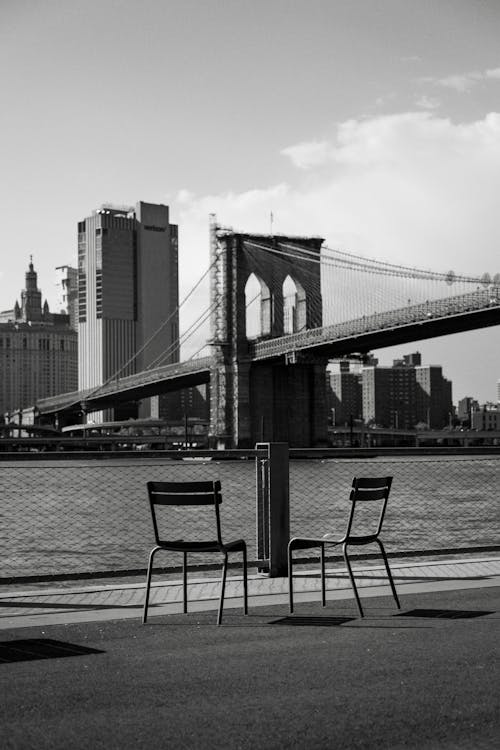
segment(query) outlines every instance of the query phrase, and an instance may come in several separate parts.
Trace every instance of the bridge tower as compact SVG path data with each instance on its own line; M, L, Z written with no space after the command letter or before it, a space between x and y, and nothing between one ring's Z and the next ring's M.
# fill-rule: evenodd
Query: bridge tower
M317 237L297 237L277 235L244 234L217 227L215 217L211 217L210 239L211 259L211 343L214 355L210 381L210 417L209 440L212 448L248 447L259 441L282 441L296 447L306 447L325 444L327 436L326 359L303 355L252 362L251 342L247 336L247 311L246 288L250 277L260 285L260 332L257 339L270 339L322 325L320 266L317 262L323 240ZM286 290L292 285L292 299Z

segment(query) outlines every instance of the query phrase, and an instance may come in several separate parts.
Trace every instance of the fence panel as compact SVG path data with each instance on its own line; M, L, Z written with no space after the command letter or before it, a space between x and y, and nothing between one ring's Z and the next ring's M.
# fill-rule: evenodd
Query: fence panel
M353 476L375 476L392 475L394 478L384 526L383 538L389 551L423 551L455 548L462 549L500 544L500 456L415 456L384 456L359 459L327 458L316 460L291 460L290 465L290 517L291 535L321 535L327 531L343 534L347 520L349 492Z
M1 509L0 551L1 577L44 576L142 569L146 567L148 551L155 545L146 487L147 481L221 480L223 498L221 513L223 537L247 539L250 560L256 559L255 541L256 489L255 463L251 454L247 460L214 460L130 459L42 461L14 461L0 464L0 487ZM181 557L172 562L173 552L158 556L158 565L179 565ZM218 562L215 556L194 555L191 563Z
M249 545L249 560L257 561L256 528L261 536L268 532L260 528L256 511L256 482L262 472L256 471L254 451L235 451L231 456L180 460L178 454L158 457L134 456L127 458L1 461L0 466L0 579L68 574L79 575L144 569L149 551L154 543L146 487L148 480L221 480L223 493L222 514L223 533L226 538L244 538ZM449 549L460 550L500 545L500 455L409 455L401 456L377 455L361 458L340 458L332 450L330 458L312 458L314 452L296 461L291 450L290 473L290 535L321 535L327 531L342 532L346 524L349 491L353 476L392 475L394 479L383 536L389 552L420 552ZM181 557L166 553L157 557L159 566L179 566ZM191 562L215 564L214 556L196 555ZM258 466L267 465L265 452L260 452Z

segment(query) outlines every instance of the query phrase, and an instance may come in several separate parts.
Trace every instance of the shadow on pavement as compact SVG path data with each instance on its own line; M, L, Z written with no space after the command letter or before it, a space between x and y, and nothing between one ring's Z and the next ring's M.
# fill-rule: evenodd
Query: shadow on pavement
M41 659L49 659L65 657L82 656L92 654L106 653L101 650L73 644L48 638L35 638L31 639L20 639L0 642L0 663L8 663Z
M394 617L418 617L444 619L470 619L495 614L495 611L466 610L424 609L414 609L409 611L395 614Z

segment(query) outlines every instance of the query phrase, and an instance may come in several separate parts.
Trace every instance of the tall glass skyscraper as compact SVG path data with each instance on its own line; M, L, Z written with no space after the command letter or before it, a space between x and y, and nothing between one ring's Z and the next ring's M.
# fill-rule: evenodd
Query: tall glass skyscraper
M169 223L169 206L139 202L135 208L104 205L78 224L78 335L79 344L78 389L94 388L112 379L136 373L151 367L179 360L178 281L178 226ZM139 417L160 416L159 397L143 402L138 412ZM115 410L114 414L91 415L93 419L123 417Z

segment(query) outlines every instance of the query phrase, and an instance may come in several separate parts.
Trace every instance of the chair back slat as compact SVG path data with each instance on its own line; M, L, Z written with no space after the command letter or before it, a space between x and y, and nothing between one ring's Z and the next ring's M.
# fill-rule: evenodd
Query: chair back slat
M150 495L152 502L156 505L194 506L199 505L214 505L214 503L220 504L222 498L215 496L214 498L214 493L206 494L171 494L152 491Z
M205 481L183 482L178 482L152 481L147 483L149 489L154 492L167 494L172 493L186 494L190 493L197 494L220 492L221 488L221 484L219 480L215 481Z
M352 485L363 489L378 488L381 486L391 485L392 477L354 477Z
M351 492L351 501L357 501L366 502L382 500L386 497L387 491L386 487L378 489L366 489L366 490L358 488L354 488Z

